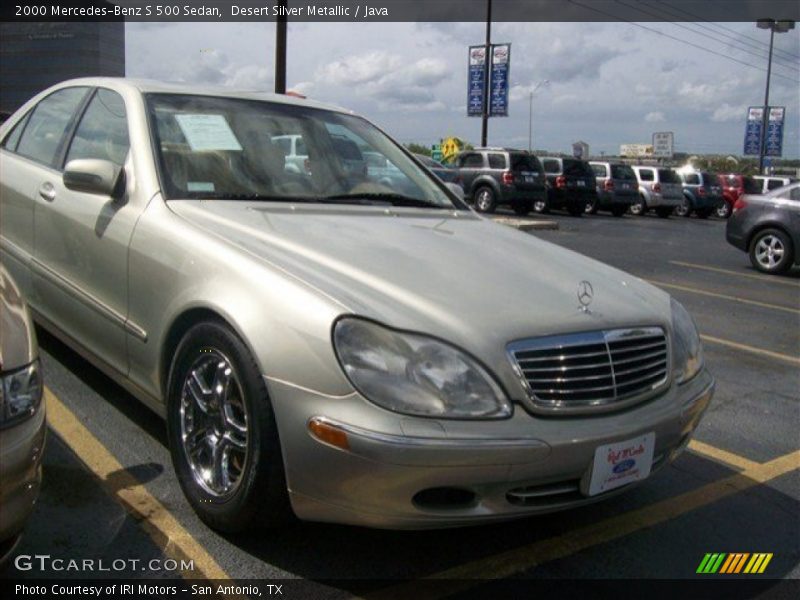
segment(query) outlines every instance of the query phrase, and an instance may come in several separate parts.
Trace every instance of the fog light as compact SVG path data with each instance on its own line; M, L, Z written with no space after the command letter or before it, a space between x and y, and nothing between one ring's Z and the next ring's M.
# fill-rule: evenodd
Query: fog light
M308 421L308 429L314 437L323 442L341 449L349 450L349 440L346 432L319 417L314 417Z

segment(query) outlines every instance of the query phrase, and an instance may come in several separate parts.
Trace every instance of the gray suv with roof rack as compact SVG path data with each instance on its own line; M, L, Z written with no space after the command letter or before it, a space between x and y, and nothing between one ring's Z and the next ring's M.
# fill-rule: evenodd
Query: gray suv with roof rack
M544 201L546 197L545 175L539 160L534 156L525 151L503 148L478 148L461 153L456 162L465 192L465 196L478 212L491 213L500 205L510 205L517 215L526 215L533 209L536 202Z

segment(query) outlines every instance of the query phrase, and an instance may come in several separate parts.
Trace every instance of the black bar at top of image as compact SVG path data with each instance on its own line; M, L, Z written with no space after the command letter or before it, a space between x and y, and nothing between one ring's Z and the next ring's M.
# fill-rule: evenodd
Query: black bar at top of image
M800 21L800 1L790 0L493 0L493 22L608 22L619 21L650 22L668 21L699 22L752 22L762 18ZM273 21L280 15L281 3L277 0L6 0L0 6L0 21L49 22L123 19L127 21L174 22L198 21L219 22ZM485 17L485 0L287 0L288 21L330 22L399 22L482 22Z

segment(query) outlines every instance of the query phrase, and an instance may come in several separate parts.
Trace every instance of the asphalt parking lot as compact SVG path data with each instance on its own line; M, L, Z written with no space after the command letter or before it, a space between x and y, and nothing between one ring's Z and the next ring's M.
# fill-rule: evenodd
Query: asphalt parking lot
M704 341L706 362L717 380L717 393L688 452L645 484L617 498L567 512L498 525L430 532L391 532L306 523L279 530L223 538L200 523L183 498L171 466L164 427L160 419L52 337L40 332L51 430L44 462L44 483L39 503L16 555L48 554L65 558L142 559L134 569L93 575L140 578L233 580L243 583L250 579L307 579L304 590L317 597L438 597L479 589L485 579L562 578L684 579L706 577L695 573L706 553L773 553L764 575L740 576L773 580L800 577L800 270L783 277L764 276L751 269L747 256L726 244L722 220L598 216L578 218L555 215L559 230L532 232L537 236L625 270L665 289L683 303L696 319ZM86 578L93 573L46 570L20 571L11 562L3 573L5 578ZM175 572L148 566L150 558L192 559L194 568ZM444 579L420 593L419 579Z

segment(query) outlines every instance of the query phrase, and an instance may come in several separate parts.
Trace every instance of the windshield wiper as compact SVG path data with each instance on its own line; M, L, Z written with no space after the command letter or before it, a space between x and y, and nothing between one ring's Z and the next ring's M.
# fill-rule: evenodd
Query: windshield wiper
M388 203L394 206L412 207L433 208L447 208L422 199L416 198L395 193L371 193L349 193L326 196L319 199L322 202L355 201L361 201L365 204L374 204L376 201L380 203Z

